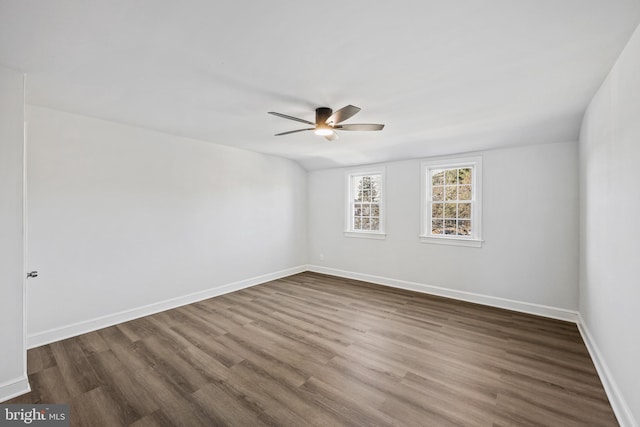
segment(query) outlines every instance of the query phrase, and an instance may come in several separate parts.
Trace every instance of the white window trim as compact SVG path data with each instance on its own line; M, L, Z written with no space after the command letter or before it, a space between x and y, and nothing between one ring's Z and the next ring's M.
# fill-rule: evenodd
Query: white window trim
M372 167L352 169L348 170L345 174L345 227L344 236L349 237L375 239L386 239L385 225L386 211L385 202L386 196L385 191L386 169L383 165L378 167ZM353 198L351 183L353 177L368 175L374 175L376 174L381 175L380 186L380 229L376 231L358 230L353 230L352 219L351 202Z
M482 156L471 156L467 157L450 157L421 161L421 233L419 238L422 243L428 243L472 247L482 247L483 242L482 237ZM473 180L472 195L473 205L472 214L473 234L468 237L464 236L434 235L430 234L431 226L431 210L430 206L431 192L431 184L428 178L430 169L447 169L463 167L466 166L473 166Z

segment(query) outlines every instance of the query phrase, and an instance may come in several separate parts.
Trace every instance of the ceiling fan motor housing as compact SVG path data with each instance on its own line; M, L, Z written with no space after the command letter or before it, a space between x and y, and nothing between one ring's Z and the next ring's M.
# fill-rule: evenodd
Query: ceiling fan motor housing
M316 108L316 125L321 126L328 124L326 123L327 119L331 116L333 112L331 108L323 107L318 107L320 108Z

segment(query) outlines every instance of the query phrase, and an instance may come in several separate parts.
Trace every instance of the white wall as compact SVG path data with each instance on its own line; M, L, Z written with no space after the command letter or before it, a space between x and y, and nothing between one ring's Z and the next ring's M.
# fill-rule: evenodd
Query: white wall
M640 415L640 228L639 220L640 200L638 173L640 165L640 29L636 31L606 80L592 101L584 118L580 138L581 236L580 253L580 309L585 329L597 356L596 361L602 372L613 405L623 425L639 425Z
M211 289L232 289L282 274L306 264L306 172L292 161L34 106L27 106L28 136L28 260L31 268L40 270L40 277L28 285L28 332L32 346L140 314L139 307L173 299L184 304L186 295L202 292L199 296L216 294ZM120 317L113 314L134 310ZM158 304L153 310L167 308Z
M483 248L473 248L420 243L418 237L420 230L420 159L386 163L387 240L375 240L344 237L345 169L316 171L309 174L309 259L319 272L333 269L367 275L366 279L424 290L485 303L566 318L576 314L562 312L577 310L578 230L578 195L577 142L569 142L483 152ZM442 287L455 292L442 292L437 289L420 287L415 285ZM546 311L534 304L562 309ZM499 298L525 303L514 305Z
M23 259L23 175L24 131L23 74L0 67L0 295L0 401L28 391L28 384L26 376L26 356L24 338L23 274L25 274Z

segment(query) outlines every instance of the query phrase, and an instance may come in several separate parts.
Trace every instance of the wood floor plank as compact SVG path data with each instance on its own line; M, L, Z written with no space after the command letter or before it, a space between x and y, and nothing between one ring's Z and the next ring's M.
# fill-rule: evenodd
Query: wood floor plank
M101 385L93 368L87 359L80 345L80 340L76 338L53 343L50 345L56 361L56 365L59 369L67 389L72 397L89 391Z
M374 426L390 426L394 424L394 419L380 411L370 402L362 402L362 396L350 393L346 390L334 387L322 381L312 377L301 386L300 390L306 394L305 398L311 400L317 405L325 411L332 413L340 419L345 421L344 424Z
M465 392L465 386L457 387L449 383L445 383L431 380L409 372L402 381L402 384L407 386L423 396L423 399L430 402L430 406L436 406L439 412L445 414L447 418L461 424L466 425L474 424L478 425L489 426L493 424L496 410L495 400L472 394ZM458 410L462 405L466 409L463 411Z
M104 425L110 425L114 426L123 425L128 425L140 418L139 414L131 407L127 401L113 393L109 386L101 386L90 391L73 397L69 403L70 409L70 425L75 426Z
M130 374L125 367L110 350L94 354L90 358L94 368L97 373L101 383L110 387L118 396L117 400L131 406L139 414L138 418L154 412L160 407L153 397L152 393L136 381L135 377Z
M33 349L27 352L27 373L32 374L36 372L41 371L50 367L56 366L55 358L52 351L51 346L42 346Z
M98 332L95 331L79 336L78 339L79 344L83 351L86 356L89 356L96 353L104 352L109 350L109 346L102 338Z
M305 371L306 367L314 363L312 360L296 357L295 353L279 351L268 345L264 345L264 341L249 342L232 334L228 334L220 338L221 343L233 350L243 357L243 361L247 361L263 367L282 381L295 386L301 385L309 376ZM275 358L274 353L279 357Z
M381 405L380 410L396 420L396 425L422 427L427 426L450 427L459 427L463 425L455 420L450 419L445 415L441 414L437 408L425 407L415 405L395 396L391 396Z
M219 425L262 426L277 425L276 420L267 413L262 407L242 393L224 383L215 384L211 383L205 386L194 393L194 398L215 422ZM224 411L219 410L220 407L225 407Z
M299 389L291 387L288 383L280 381L263 368L248 361L244 361L239 364L231 368L236 374L252 384L264 394L268 394L276 400L278 404L286 407L310 425L320 426L335 425L345 425L344 420L333 413L325 411L317 405L315 401L306 399L302 396Z
M218 335L214 340L214 336L208 334L206 329L195 328L191 325L180 325L172 328L172 330L181 335L190 343L194 346L204 351L210 356L226 367L230 367L243 360L242 356L222 344Z
M142 418L129 425L132 427L170 427L174 425L170 418L165 415L163 410L159 409L153 413Z
M576 324L315 273L302 273L29 350L28 371L32 391L6 403L69 403L73 426L269 426L343 426L354 425L401 426L616 426L617 422Z

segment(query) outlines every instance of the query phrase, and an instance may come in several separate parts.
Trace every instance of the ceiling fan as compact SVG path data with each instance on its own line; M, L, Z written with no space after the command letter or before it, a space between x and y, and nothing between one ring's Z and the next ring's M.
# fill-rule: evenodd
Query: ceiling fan
M316 119L315 123L310 121L287 115L275 112L267 112L270 114L280 117L312 125L313 127L284 132L274 135L279 136L305 131L313 130L315 134L323 136L330 141L337 139L336 130L355 131L379 131L384 128L384 124L339 124L357 114L361 109L352 105L348 105L334 112L331 108L323 107L316 108Z

